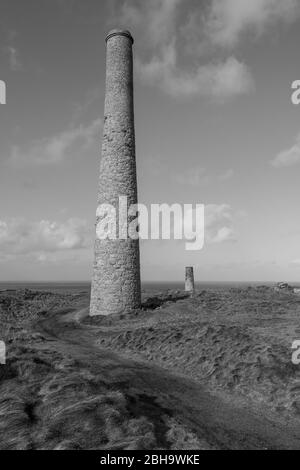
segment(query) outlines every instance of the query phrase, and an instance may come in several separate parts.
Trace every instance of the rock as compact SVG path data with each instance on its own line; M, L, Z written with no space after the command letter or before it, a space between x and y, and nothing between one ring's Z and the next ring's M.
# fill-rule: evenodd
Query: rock
M294 288L291 286L286 282L278 282L274 288L275 291L280 291L287 292L294 291Z

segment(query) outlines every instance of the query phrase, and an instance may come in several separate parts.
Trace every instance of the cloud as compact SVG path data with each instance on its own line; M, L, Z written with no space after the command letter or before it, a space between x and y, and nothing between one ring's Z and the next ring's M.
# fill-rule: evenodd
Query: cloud
M206 24L205 30L207 35L212 43L220 46L233 47L237 45L242 35L246 32L254 33L255 35L259 35L263 34L268 26L273 25L279 22L291 23L298 17L300 12L298 0L212 0L210 10Z
M12 147L10 158L10 162L15 166L38 165L50 165L57 164L63 161L66 157L70 155L71 150L76 146L76 148L86 149L90 147L95 141L96 136L99 135L100 140L100 131L102 123L102 119L97 119L85 126L81 125L62 132L52 137L33 141L29 149L24 152L20 147L16 145Z
M290 265L295 267L300 268L300 259L295 259L291 261L290 264Z
M174 97L212 96L222 101L237 95L248 93L253 90L254 84L251 73L247 65L233 56L216 60L211 60L206 63L195 62L194 48L187 47L191 35L197 37L197 43L202 42L198 35L205 23L203 10L198 8L194 10L193 4L189 2L192 7L192 13L197 16L201 14L201 21L197 23L191 21L191 9L186 9L186 3L181 0L153 0L146 2L138 2L134 0L125 0L120 7L119 2L115 8L114 21L118 18L119 23L127 27L133 27L140 37L140 41L143 57L137 57L136 64L139 77L148 84L157 86L164 92ZM182 64L184 54L186 58Z
M299 17L300 9L299 0L210 0L206 2L196 2L189 0L150 0L146 2L135 0L123 0L123 2L113 2L115 6L111 18L111 23L117 22L127 28L133 28L139 40L139 55L136 62L139 76L148 84L157 86L164 92L174 97L210 96L221 101L254 91L254 80L248 65L232 53L224 57L224 50L237 47L245 32L257 36L265 33L270 26L281 23L290 24Z
M194 168L190 168L183 172L178 174L174 174L173 177L174 182L179 184L181 185L196 186L194 187L200 186L207 183L208 181L208 177L204 168L200 167L196 167Z
M9 65L11 70L13 71L17 71L22 69L22 66L18 51L15 46L10 45L5 48L8 55L9 61Z
M195 187L200 186L205 186L209 184L216 184L220 181L226 181L232 178L235 172L231 169L224 171L224 173L217 175L212 175L208 174L205 168L198 166L197 167L189 168L182 172L177 174L173 174L173 181L178 184L183 185Z
M162 43L165 44L174 33L176 28L176 20L178 7L182 4L182 0L153 0L145 2L141 2L138 0L125 0L119 10L119 2L117 2L117 9L121 12L119 14L121 22L125 25L136 28L140 27L143 31L143 37L145 46L152 48Z
M7 221L0 220L0 256L12 257L22 255L35 254L37 258L42 258L48 254L72 250L78 250L86 248L91 245L92 235L90 228L86 221L78 218L71 218L62 223L47 220L43 220L36 222L30 222L21 218L14 218Z
M143 63L137 60L137 72L144 81L151 85L156 85L166 93L175 97L210 96L222 100L238 95L248 93L254 89L254 83L249 69L244 63L240 62L234 57L230 57L223 62L211 63L197 67L194 71L186 71L178 68L177 61L177 54L175 46L175 40L162 49L160 58L159 56L153 57L149 63Z
M5 33L6 38L4 42L5 42L5 44L3 48L4 53L7 55L10 69L13 71L18 71L22 69L22 65L19 52L15 44L17 36L18 36L17 32L14 30L10 30Z
M227 170L223 173L218 176L220 177L218 177L220 181L225 181L232 178L234 175L234 171L233 169L229 169Z
M232 242L237 240L237 235L234 226L235 213L230 205L226 204L206 204L204 207L204 238L206 244L219 244L227 242ZM199 227L196 226L196 220L197 216L195 208L191 208L183 213L177 220L178 225L184 227L185 235L190 238L195 235L195 230L199 229L203 232L203 224ZM193 223L191 228L190 224L191 219Z
M294 145L290 148L281 152L270 162L273 167L276 168L280 168L292 166L298 164L300 161L300 134L297 138L296 144Z
M217 244L230 241L236 241L237 237L234 227L234 212L231 206L227 204L209 204L205 206L205 239L207 243L213 244Z
M101 90L100 87L93 87L95 88L88 89L85 93L83 97L80 102L75 102L73 106L74 106L74 110L72 114L72 122L79 122L85 119L87 119L87 115L91 112L92 109L99 110L101 94Z

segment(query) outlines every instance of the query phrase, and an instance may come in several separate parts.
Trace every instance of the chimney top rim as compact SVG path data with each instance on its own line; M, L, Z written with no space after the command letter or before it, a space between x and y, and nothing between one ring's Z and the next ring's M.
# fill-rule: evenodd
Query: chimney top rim
M106 37L105 41L107 42L111 37L118 36L124 36L129 38L132 42L133 45L134 41L134 40L130 32L131 31L120 29L114 29L110 31L109 32Z

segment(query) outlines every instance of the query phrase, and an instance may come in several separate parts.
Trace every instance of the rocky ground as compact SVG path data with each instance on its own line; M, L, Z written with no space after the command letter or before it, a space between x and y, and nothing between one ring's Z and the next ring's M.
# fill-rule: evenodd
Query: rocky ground
M0 338L7 343L7 364L0 367L0 449L229 449L300 448L300 366L292 365L292 342L300 337L300 297L290 292L279 292L263 287L257 288L200 291L190 298L179 292L144 295L143 309L135 314L112 317L87 317L89 297L85 291L76 294L23 291L0 292Z

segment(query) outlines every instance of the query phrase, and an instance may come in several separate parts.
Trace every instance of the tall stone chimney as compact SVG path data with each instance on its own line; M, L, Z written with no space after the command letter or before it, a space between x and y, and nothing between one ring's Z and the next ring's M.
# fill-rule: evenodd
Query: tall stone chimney
M185 274L185 291L189 293L193 293L195 289L194 284L194 274L193 267L186 267Z
M106 37L107 54L106 61L106 86L102 156L100 167L100 171L96 227L101 219L99 207L106 203L115 207L117 212L117 240L99 239L96 233L94 265L91 294L90 316L127 312L140 308L141 302L140 267L139 240L125 239L120 239L119 226L119 197L127 197L128 207L132 204L137 204L137 187L135 146L133 87L133 60L132 51L133 39L129 31L119 30L113 30Z

